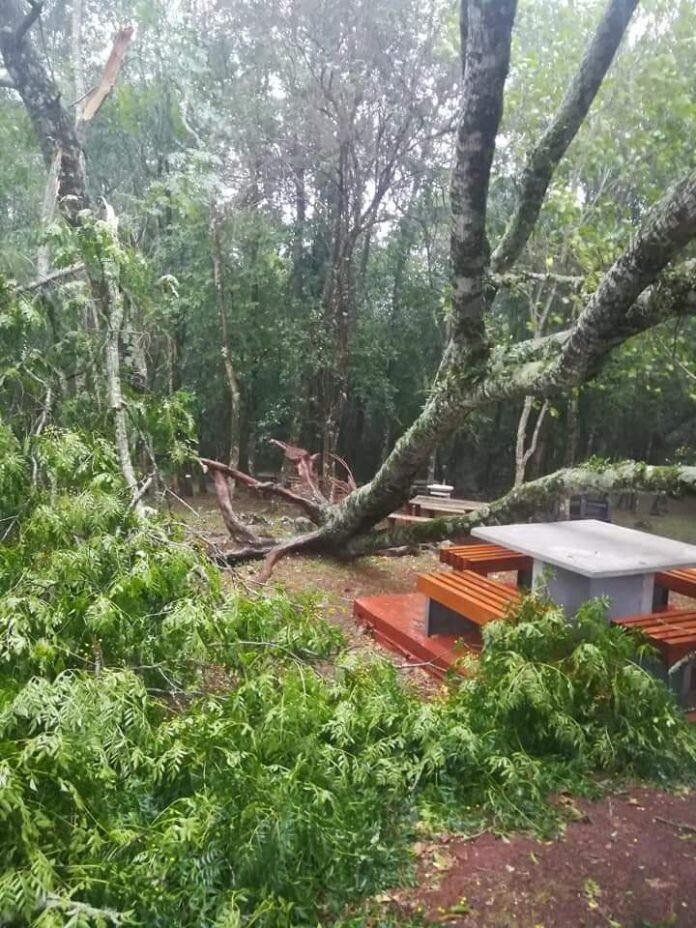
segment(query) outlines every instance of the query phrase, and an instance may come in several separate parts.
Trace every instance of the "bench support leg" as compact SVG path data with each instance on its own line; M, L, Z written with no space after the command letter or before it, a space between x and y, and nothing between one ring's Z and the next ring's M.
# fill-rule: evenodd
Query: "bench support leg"
M655 584L653 594L653 610L658 611L667 607L669 600L669 590L665 587Z
M467 633L476 625L460 614L429 598L426 615L426 632L427 636L438 635L453 635Z
M532 587L532 569L530 568L517 571L517 586L530 591Z

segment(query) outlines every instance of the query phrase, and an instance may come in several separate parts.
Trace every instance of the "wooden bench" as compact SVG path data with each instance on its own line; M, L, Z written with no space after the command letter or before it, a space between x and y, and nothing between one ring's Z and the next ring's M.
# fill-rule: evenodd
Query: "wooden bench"
M479 543L460 546L453 546L440 549L440 560L458 571L470 570L483 575L499 571L517 571L518 577L518 586L531 587L532 558L499 545L487 543Z
M466 570L459 572L436 572L417 575L417 589L429 599L426 629L426 634L455 634L466 629L467 622L480 626L506 617L511 609L519 604L521 597L519 592L513 588L492 580L471 570Z
M437 497L424 495L419 495L409 500L407 504L410 514L421 516L426 512L434 517L465 515L483 508L489 503L479 501Z
M630 629L642 632L650 642L660 653L669 667L691 651L696 649L696 609L685 610L672 610L615 619L614 624Z
M627 629L641 632L652 646L658 651L663 663L647 661L647 668L662 680L674 694L681 705L687 709L696 706L696 609L674 610L615 619L614 624Z
M400 512L396 512L391 514L387 517L387 521L392 525L407 524L429 522L434 521L428 517L412 515Z
M696 569L692 568L676 569L655 573L655 584L653 608L657 610L666 607L668 603L670 591L678 593L687 597L696 598Z

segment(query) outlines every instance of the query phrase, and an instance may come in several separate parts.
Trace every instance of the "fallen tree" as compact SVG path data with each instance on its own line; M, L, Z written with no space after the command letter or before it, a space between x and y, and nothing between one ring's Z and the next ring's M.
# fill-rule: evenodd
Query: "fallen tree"
M629 24L638 0L609 0L559 108L529 155L519 181L517 202L501 240L491 249L486 230L489 181L502 110L516 0L461 0L462 105L451 184L451 319L449 340L422 413L398 441L373 479L336 505L321 504L313 519L318 529L277 546L260 545L230 555L230 559L267 556L266 570L288 551L327 551L338 555L364 553L386 547L462 535L481 522L540 517L554 499L591 489L650 489L657 483L676 481L672 489L693 492L693 468L657 469L636 465L620 465L600 471L590 468L567 470L519 487L475 515L380 531L374 527L406 500L413 480L435 448L453 434L472 411L504 400L554 396L595 377L610 352L624 341L676 316L696 313L696 262L673 264L688 243L696 237L696 170L680 179L645 216L631 243L594 287L577 280L579 292L588 294L574 324L568 330L507 346L492 346L487 322L497 294L526 272L515 268L534 229L555 170L586 117Z
M229 552L223 557L226 563L233 564L254 558L265 558L267 562L261 576L266 578L277 561L286 554L298 551L313 552L329 550L338 556L351 558L371 554L388 549L406 547L467 536L475 527L513 522L552 519L559 503L581 493L645 492L677 496L696 496L696 466L654 466L632 461L619 462L597 462L583 466L562 469L533 481L515 487L502 497L469 514L446 516L408 524L401 524L385 529L375 529L355 537L340 549L326 549L324 530L333 517L332 506L316 516L317 529L279 544L271 540L256 540L253 546ZM276 485L257 483L258 491L275 493ZM206 462L223 468L216 462Z
M675 262L696 235L696 169L685 175L645 214L629 245L597 282L571 277L577 300L584 300L572 326L564 331L507 345L492 345L489 321L498 294L534 272L519 266L555 172L588 113L638 5L638 0L609 0L560 105L528 157L517 183L517 198L504 233L492 248L486 228L492 163L502 114L517 0L461 0L462 101L451 182L451 278L449 338L423 410L398 441L372 480L337 502L330 493L294 500L316 524L315 530L276 545L240 528L231 509L227 519L241 549L236 558L266 556L265 574L288 551L324 551L336 554L359 553L429 533L431 539L465 531L470 522L449 519L413 532L402 527L386 534L374 528L407 499L412 482L436 448L454 434L472 412L502 401L536 397L544 399L572 389L595 376L610 353L621 343L671 318L696 312L696 262ZM0 0L0 48L10 84L20 95L37 132L48 167L59 154L58 201L65 219L79 230L86 276L94 299L108 321L107 373L121 470L135 500L139 494L128 445L124 403L120 393L117 349L122 320L115 222L89 223L82 218L90 207L81 142L31 35L41 5ZM522 506L524 497L508 495L484 510L490 519L536 516L537 509ZM226 474L261 492L282 495L280 487L237 472ZM576 490L592 489L594 470L579 469ZM549 492L565 493L564 479L554 475L546 479ZM534 483L514 491L546 505L534 496ZM106 93L114 75L109 72L103 85ZM99 226L101 239L95 243L94 225ZM206 461L207 466L220 469L219 462Z

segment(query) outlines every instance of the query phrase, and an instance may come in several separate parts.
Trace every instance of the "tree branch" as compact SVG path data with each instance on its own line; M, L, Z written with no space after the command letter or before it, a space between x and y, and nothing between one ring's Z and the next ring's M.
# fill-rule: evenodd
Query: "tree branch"
M468 535L476 526L501 524L554 518L555 504L569 497L583 493L605 494L614 491L627 490L653 492L666 492L673 495L696 495L696 466L651 466L636 462L621 462L601 468L580 467L563 469L542 478L523 484L481 510L462 516L444 517L423 522L396 526L387 531L376 531L352 540L346 547L347 556L362 556L389 547L440 541Z
M12 290L12 294L17 294L31 292L80 273L84 270L84 266L81 262L73 265L53 271L26 284L19 285Z
M579 67L556 114L528 158L520 179L517 207L509 224L491 259L492 269L498 273L506 271L514 264L533 231L549 185L557 166L580 128L605 77L639 0L610 0L595 33L586 49Z
M560 361L550 376L563 384L578 383L592 375L600 359L617 344L653 325L662 313L654 304L660 293L659 286L651 298L641 296L648 286L655 282L665 267L696 235L696 169L671 189L653 209L631 245L606 273L595 292L579 316L564 347Z
M30 9L15 31L14 38L15 42L19 45L26 34L39 17L43 9L44 4L44 0L29 0L30 4Z
M230 535L236 542L240 542L251 548L258 548L268 543L268 539L261 539L242 522L234 511L229 487L226 476L218 469L212 469L213 477L216 494L225 525Z
M326 513L324 508L313 502L298 495L274 482L266 481L260 481L241 471L217 461L202 457L198 459L204 466L212 471L217 471L238 481L249 488L261 494L268 494L280 497L304 510L309 519L316 524L321 524L326 521Z
M78 122L88 123L96 116L105 100L114 88L124 57L133 35L134 29L131 25L120 30L114 37L111 51L98 85L88 93Z
M463 107L457 133L455 165L452 174L450 189L452 220L450 246L452 273L453 341L469 345L476 355L484 352L486 343L483 317L485 309L484 288L484 272L488 265L490 253L485 228L490 172L503 105L503 91L509 64L511 34L516 8L516 0L469 0L464 29L460 28L467 44L462 48L463 66Z

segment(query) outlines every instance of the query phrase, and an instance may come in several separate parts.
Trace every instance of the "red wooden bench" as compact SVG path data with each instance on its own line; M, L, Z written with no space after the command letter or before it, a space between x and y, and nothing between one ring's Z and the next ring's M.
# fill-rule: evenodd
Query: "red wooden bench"
M436 572L417 575L417 590L429 598L427 634L453 634L467 626L465 620L480 626L507 616L511 608L519 604L521 597L519 592L513 588L485 577L471 570L457 572Z
M675 696L683 708L687 710L696 708L696 608L695 609L669 610L662 612L615 619L614 624L629 630L640 631L657 651L663 662L646 666L662 679Z
M518 586L531 586L532 558L496 544L483 543L458 546L453 546L440 549L440 560L458 571L470 570L483 575L499 571L518 571Z
M651 644L658 650L668 667L674 664L687 654L696 649L696 609L687 609L683 610L674 610L613 619L614 624L628 629L637 630L643 633Z
M655 573L655 592L653 605L655 609L663 608L668 604L669 592L675 592L687 597L696 598L696 568L688 568L684 569L676 569Z

